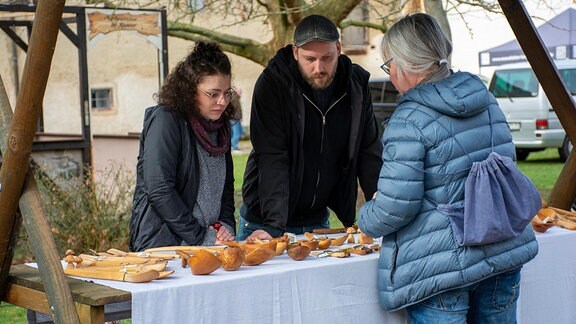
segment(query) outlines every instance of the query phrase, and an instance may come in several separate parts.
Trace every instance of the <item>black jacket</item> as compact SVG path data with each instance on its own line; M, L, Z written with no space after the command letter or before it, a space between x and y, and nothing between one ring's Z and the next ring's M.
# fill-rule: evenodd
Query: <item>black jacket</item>
M130 251L141 251L147 248L163 246L180 245L183 240L192 245L201 245L207 229L201 226L192 213L199 189L198 162L195 137L187 121L178 117L163 107L156 106L146 109L137 165L137 180L134 197L130 225ZM229 225L229 229L235 229L233 187L233 169L231 153L229 149L226 153L226 178L221 203L220 221Z
M250 135L253 147L247 162L243 188L243 199L247 209L244 217L249 221L262 224L264 230L273 236L282 236L286 226L305 226L322 223L325 213L311 213L302 207L302 201L311 201L314 206L316 194L323 195L324 206L317 206L313 208L331 208L346 227L355 223L357 189L358 179L367 200L371 198L377 187L378 175L380 171L382 147L378 135L378 130L372 107L370 91L368 85L369 73L343 55L339 56L338 69L334 80L335 86L330 103L339 111L338 119L323 125L320 117L317 122L306 119L314 108L312 90L301 77L290 45L278 51L257 81L254 91L250 123ZM334 153L334 165L330 165L331 173L323 175L324 186L321 193L307 187L311 180L304 172L317 162L319 155L305 156L304 151L310 152L310 142L303 143L306 129L306 141L324 141L313 145L320 147L327 142L335 148L341 139L341 158ZM337 139L310 136L310 130L324 129L324 127L337 127L348 132ZM317 165L321 173L323 165ZM303 197L302 192L308 193Z

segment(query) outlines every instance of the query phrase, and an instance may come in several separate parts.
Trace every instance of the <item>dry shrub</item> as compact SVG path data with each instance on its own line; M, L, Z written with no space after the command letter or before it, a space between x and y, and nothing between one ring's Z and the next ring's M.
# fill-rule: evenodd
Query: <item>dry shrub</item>
M128 251L129 239L129 223L135 179L133 173L126 171L125 166L111 165L104 170L89 174L85 177L77 177L67 180L60 177L51 177L39 170L35 172L37 182L43 197L45 210L58 250L62 256L67 249L72 249L78 253L87 252L91 250L100 251L105 251L111 247Z

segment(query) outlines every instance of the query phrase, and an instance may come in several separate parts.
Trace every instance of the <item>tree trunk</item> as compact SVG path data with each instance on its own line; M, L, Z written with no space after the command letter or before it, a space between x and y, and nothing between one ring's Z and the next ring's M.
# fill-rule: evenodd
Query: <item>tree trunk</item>
M435 18L437 22L451 43L452 42L452 38L450 25L447 17L447 13L445 9L441 0L424 0L425 4L426 12L430 15Z

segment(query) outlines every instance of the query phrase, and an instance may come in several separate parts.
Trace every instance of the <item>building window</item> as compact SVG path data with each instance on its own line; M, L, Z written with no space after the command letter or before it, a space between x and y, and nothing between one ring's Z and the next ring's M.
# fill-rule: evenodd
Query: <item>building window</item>
M102 88L100 89L91 89L91 108L98 111L107 111L112 110L113 106L112 88Z
M203 0L189 0L189 7L190 7L192 11L198 11L204 8L205 6L205 1Z
M367 27L350 26L343 29L342 32L342 42L343 52L348 55L362 55L367 53L369 43L368 40L368 34ZM363 22L368 21L369 13L366 5L361 4L351 11L347 18L354 21L361 21Z

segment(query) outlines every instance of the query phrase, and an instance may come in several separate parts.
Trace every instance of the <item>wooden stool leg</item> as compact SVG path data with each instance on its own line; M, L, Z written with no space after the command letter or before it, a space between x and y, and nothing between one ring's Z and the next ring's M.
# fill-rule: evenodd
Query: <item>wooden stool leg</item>
M105 313L104 306L92 306L84 304L75 303L76 308L80 321L80 323L85 324L100 324L104 323Z

